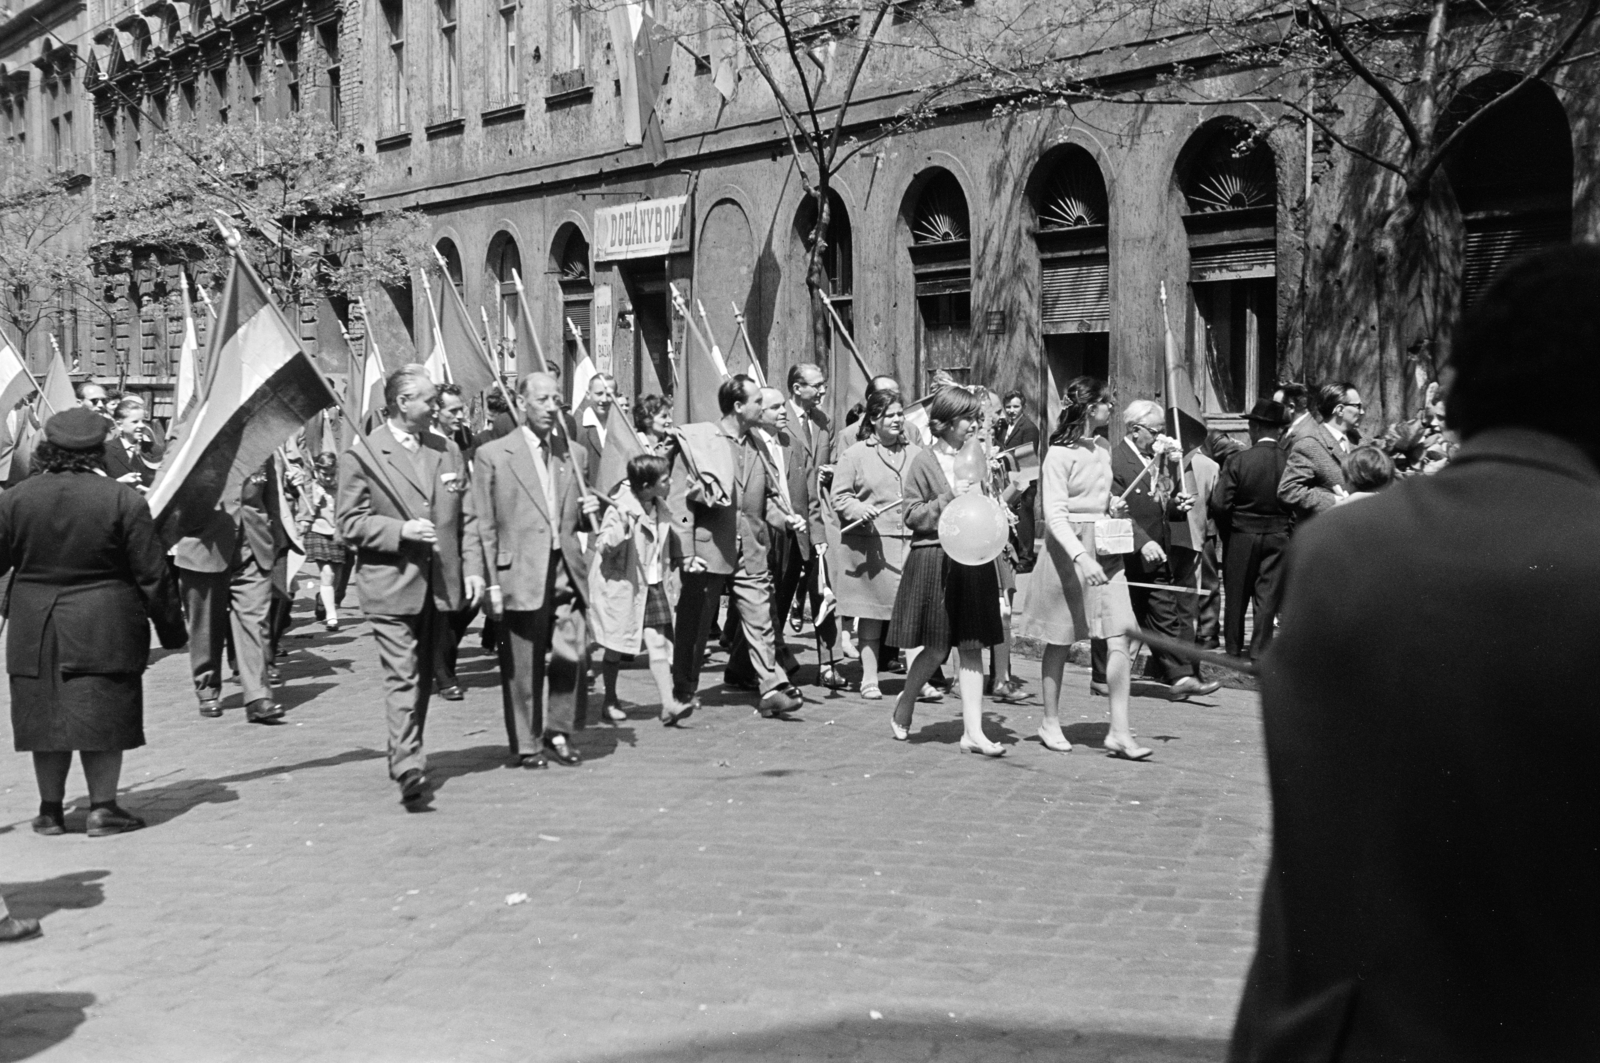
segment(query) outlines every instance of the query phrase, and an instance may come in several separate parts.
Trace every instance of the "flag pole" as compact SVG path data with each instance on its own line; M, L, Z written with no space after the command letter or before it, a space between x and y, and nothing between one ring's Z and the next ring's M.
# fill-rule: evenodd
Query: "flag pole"
M685 321L688 328L693 334L723 379L727 379L732 376L719 351L715 350L696 325L682 294L677 290L674 283L670 282L668 286L674 306Z
M538 371L548 371L549 364L538 338L534 320L526 298L526 290L518 269L513 269L512 274L517 293L520 309L527 324L527 330L534 347L534 353L539 359Z
M823 295L822 301L827 310L834 325L853 357L859 369L863 372L869 386L874 375L866 363L833 305L830 297Z
M761 373L755 352L747 334L744 315L739 309L737 303L730 301L733 308L734 317L736 322L736 332L735 343L743 342L751 366ZM732 347L730 347L730 355L732 352Z
M565 321L576 343L580 356L580 361L590 357L580 331L569 316ZM563 411L558 408L555 417L556 424L568 448L570 455L572 448L572 440L567 431L563 415ZM585 498L592 494L599 498L604 502L610 501L589 487L585 476L579 476L578 481L581 493Z
M485 344L486 353L493 342L493 331L490 324L485 307L480 303L480 317L484 328ZM496 376L500 375L503 371L503 361L501 367L496 370ZM493 368L494 359L491 356L491 367Z
M480 347L479 352L483 357L493 379L506 401L510 410L515 410L517 406L501 379L501 375L496 369L493 361L486 350ZM433 301L424 270L422 272L424 288L428 295L430 314L434 314ZM433 252L442 269L447 269L446 262L436 247ZM438 320L434 315L433 320L436 335L442 345L443 339ZM445 364L448 365L448 355L444 354ZM445 276L447 283L451 283L446 271ZM487 326L486 314L484 322ZM484 312L481 305L480 312Z
M49 333L48 335L55 357L65 363L64 357L54 333ZM39 390L40 404L49 408L51 414L58 412L48 398L42 386Z
M712 327L702 301L697 298L696 305L701 321L707 335L710 339L716 360L720 361L725 365L726 361L717 345ZM767 387L767 382L759 366L752 357L750 361L750 375L760 387ZM730 346L730 355L733 350Z

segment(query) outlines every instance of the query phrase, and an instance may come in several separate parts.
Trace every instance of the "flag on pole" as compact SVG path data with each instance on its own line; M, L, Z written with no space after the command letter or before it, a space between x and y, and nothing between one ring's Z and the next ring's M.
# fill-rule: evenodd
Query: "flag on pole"
M198 358L198 341L186 277L180 276L184 322L184 334L180 349L178 370L175 385L175 398L176 420L181 423L187 417L200 389L200 366Z
M626 478L628 463L632 458L647 453L629 417L623 415L614 402L608 413L605 441L594 486L601 495L609 497Z
M41 387L37 413L41 421L77 405L77 397L72 385L67 364L60 352L56 351L52 355L50 364Z
M590 381L598 374L598 370L587 349L580 332L570 318L566 318L566 325L577 345L579 357L573 368L571 406L576 410L585 399Z
M513 268L512 275L518 298L519 312L516 316L514 341L517 373L521 375L536 371L547 371L548 363L538 339L525 287L518 271Z
M363 301L361 307L364 326L365 355L356 379L359 389L357 400L361 422L365 426L369 425L371 419L376 417L384 406L384 384L386 375L384 364L371 322Z
M338 402L321 374L304 350L253 268L236 252L215 323L205 384L191 419L167 455L146 499L164 541L174 541L208 520L219 505L236 506L244 480L258 470L313 414Z
M33 380L18 352L0 335L0 417L7 415L34 389Z
M430 326L429 336L430 342L428 352L423 362L429 377L436 385L452 382L450 367L440 326L440 321L426 269L420 271Z
M1181 455L1205 442L1207 430L1198 396L1194 388L1188 365L1181 357L1168 315L1166 287L1163 281L1159 291L1164 325L1164 356L1166 376L1167 433L1180 442L1180 490L1193 492L1193 477L1186 474L1186 463ZM1190 509L1185 522L1172 524L1171 528L1181 541L1177 543L1198 551L1205 538L1205 508L1203 504ZM1183 542L1181 530L1187 530L1187 542Z
M648 160L657 165L665 158L665 147L657 104L670 61L672 41L669 31L652 18L643 0L627 0L610 8L609 23L614 53L618 58L618 80L622 105L624 144L643 146Z
M442 293L439 317L439 330L452 379L462 387L464 401L469 402L480 393L494 385L496 378L494 365L473 324L470 315L455 286L446 275Z

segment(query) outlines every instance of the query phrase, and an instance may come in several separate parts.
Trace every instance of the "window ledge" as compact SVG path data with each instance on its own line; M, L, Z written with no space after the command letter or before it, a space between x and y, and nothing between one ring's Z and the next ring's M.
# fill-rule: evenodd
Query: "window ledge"
M461 116L456 116L439 120L425 127L425 136L430 140L440 137L459 134L465 129L465 119Z
M593 85L588 75L588 71L581 68L552 75L549 80L544 100L547 106L589 100L593 94Z
M483 125L488 125L504 122L522 120L525 116L525 103L519 101L497 105L486 109L481 112L480 119Z
M385 134L377 137L375 142L377 150L381 152L403 146L409 146L412 140L412 132L408 129Z

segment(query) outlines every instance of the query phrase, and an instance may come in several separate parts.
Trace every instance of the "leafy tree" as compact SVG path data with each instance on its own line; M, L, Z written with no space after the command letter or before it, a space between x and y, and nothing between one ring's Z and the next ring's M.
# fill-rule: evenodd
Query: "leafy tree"
M184 261L199 269L223 274L229 253L215 221L222 215L243 235L245 252L285 304L297 304L317 295L351 299L381 284L402 284L429 259L428 224L418 212L398 211L364 214L361 202L372 163L355 144L322 116L301 112L268 122L176 127L162 133L131 173L103 184L96 209L96 265L103 271L116 271L152 255L161 261Z
M1258 137L1282 127L1307 132L1315 146L1343 163L1343 176L1364 193L1341 221L1353 228L1345 253L1371 255L1379 367L1405 366L1405 375L1380 373L1383 414L1391 418L1407 408L1408 389L1441 372L1458 306L1463 222L1444 168L1472 130L1535 83L1597 57L1590 33L1600 2L1586 0L1560 5L1521 0L1490 4L1427 0L1309 0L1289 6L1274 0L1077 0L1065 13L1057 0L1029 0L933 30L929 51L943 68L945 83L990 96L1009 108L1111 103L1130 105L1126 129L1134 133L1150 108L1244 106L1256 109ZM1510 69L1522 72L1475 99L1473 85L1487 71Z
M42 326L49 328L73 302L103 310L88 286L87 256L76 233L88 220L88 199L69 177L38 167L21 154L0 160L0 316L18 344L19 354L30 349L30 338Z

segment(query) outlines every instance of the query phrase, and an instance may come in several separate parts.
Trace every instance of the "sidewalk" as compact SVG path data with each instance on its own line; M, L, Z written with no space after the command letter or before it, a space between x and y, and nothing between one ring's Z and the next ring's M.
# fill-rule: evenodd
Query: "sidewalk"
M131 1061L1024 1060L1221 1060L1253 937L1268 818L1255 696L1234 690L1189 705L1135 699L1134 727L1157 754L1147 765L1110 760L1096 749L1105 719L1081 669L1069 677L1070 756L1046 752L1034 738L1038 705L990 706L989 733L1011 744L1003 761L957 754L958 705L921 705L911 743L889 740L889 706L840 695L810 701L794 723L756 718L747 697L716 691L681 731L656 723L645 669L623 672L623 697L642 706L628 722L582 733L583 767L532 773L508 768L495 673L472 631L463 647L464 703L435 701L426 736L439 789L434 812L406 814L385 774L380 684L365 624L328 636L304 619L288 643L285 727L247 726L235 686L220 721L197 716L182 654L164 656L146 677L148 747L127 755L124 804L150 819L149 830L106 839L35 837L27 827L38 801L26 756L11 753L0 799L0 886L18 915L44 917L45 937L0 951L0 1060ZM1016 662L1037 693L1037 663ZM68 823L81 832L84 801Z

